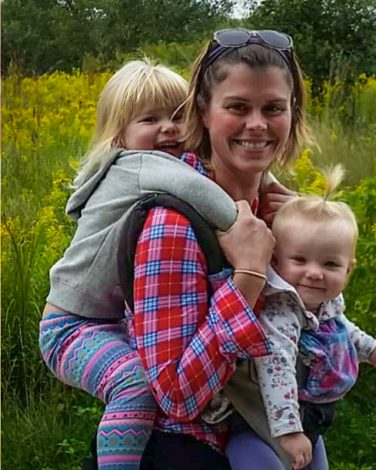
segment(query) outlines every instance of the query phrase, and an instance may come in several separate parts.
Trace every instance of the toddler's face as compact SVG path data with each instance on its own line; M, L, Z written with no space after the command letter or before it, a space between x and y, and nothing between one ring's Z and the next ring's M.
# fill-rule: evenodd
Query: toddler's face
M174 156L179 157L182 152L182 145L179 141L182 129L182 112L174 113L175 109L157 108L146 108L139 114L134 117L127 126L121 139L124 143L126 150L157 150L166 152Z
M277 238L276 250L274 260L274 267L281 277L295 287L307 309L315 312L321 303L334 298L342 292L346 285L347 280L354 264L353 253L354 240L348 229L341 230L336 222L328 223L308 223L304 220L292 222Z

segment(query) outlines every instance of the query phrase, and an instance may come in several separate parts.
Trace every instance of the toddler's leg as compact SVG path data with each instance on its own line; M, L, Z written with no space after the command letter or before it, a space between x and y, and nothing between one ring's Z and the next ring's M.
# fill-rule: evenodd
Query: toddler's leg
M101 470L130 469L138 470L142 454L150 436L154 421L156 409L156 404L147 385L146 379L138 356L133 352L120 358L108 368L109 374L101 383L103 387L103 399L107 404L105 411L99 426L97 437L98 465ZM103 358L98 365L99 367L107 358Z
M328 470L329 466L327 458L325 446L322 437L320 436L317 441L313 450L313 455L311 463L303 470Z
M99 426L97 440L99 470L135 470L139 468L141 456L153 428L156 410L156 406L150 391L137 353L131 349L126 340L126 333L124 325L91 321L72 315L54 314L49 315L42 320L40 327L40 345L43 356L48 366L60 380L69 385L82 389L106 402L105 412Z
M232 470L285 470L284 466L273 449L269 446L256 434L250 429L249 430L238 432L233 434L226 449L226 453L229 460Z

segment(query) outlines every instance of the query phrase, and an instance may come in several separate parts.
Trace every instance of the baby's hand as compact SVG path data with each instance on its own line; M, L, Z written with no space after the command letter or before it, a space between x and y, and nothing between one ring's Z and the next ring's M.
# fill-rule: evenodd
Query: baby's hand
M286 453L291 457L292 461L292 469L297 470L301 469L307 466L310 462L312 458L312 446L310 440L302 432L293 433L284 435L277 438L281 446Z
M376 347L372 352L369 358L369 362L376 368Z

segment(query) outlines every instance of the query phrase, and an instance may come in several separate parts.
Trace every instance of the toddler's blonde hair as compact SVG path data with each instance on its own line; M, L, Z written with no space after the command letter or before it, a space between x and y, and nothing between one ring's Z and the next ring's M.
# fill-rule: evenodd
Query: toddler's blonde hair
M76 187L82 184L110 158L113 150L124 148L124 142L122 142L121 135L131 120L145 108L178 108L187 98L188 84L183 77L165 66L152 64L150 60L146 59L130 61L126 64L112 76L105 86L99 98L97 109L96 125L89 149L83 159L74 183Z

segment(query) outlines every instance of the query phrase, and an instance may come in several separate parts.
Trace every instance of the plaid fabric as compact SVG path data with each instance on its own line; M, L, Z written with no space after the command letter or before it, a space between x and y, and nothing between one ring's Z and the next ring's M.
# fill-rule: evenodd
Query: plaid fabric
M156 423L158 428L166 431L187 433L206 441L223 450L227 436L227 428L223 425L207 425L198 416L214 395L221 390L233 372L237 357L256 357L268 354L270 350L264 334L254 314L231 279L231 270L227 270L211 279L207 277L205 259L188 220L173 210L157 208L150 211L138 243L135 260L134 315L129 317L129 333L135 342L155 397L161 409Z

